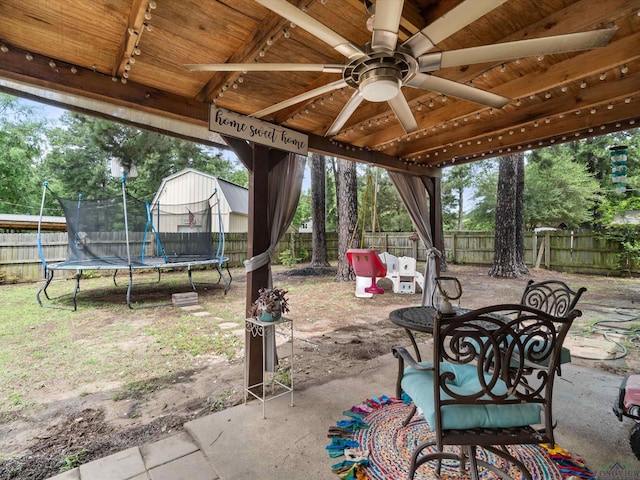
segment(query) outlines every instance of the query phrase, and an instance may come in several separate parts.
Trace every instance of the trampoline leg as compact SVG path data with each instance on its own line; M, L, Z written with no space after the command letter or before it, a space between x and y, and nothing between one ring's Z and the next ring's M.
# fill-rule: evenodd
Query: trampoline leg
M224 290L224 294L226 295L230 287L231 277L231 275L228 268L228 263L226 268L229 273L229 280L227 280L224 276L222 270L222 266L220 262L216 263L216 269L219 275L220 279L222 279L225 285ZM219 284L219 279L218 282Z
M229 267L228 262L226 262L225 265L225 267L229 276L229 283L233 282L232 281L232 276Z
M50 283L51 283L53 276L53 271L51 270L47 270L45 274L45 280L43 284L37 293L37 298L38 302L41 307L44 307L43 303L40 296L43 292L48 301L49 300L50 300L46 290Z
M192 273L190 264L187 268L188 272L188 277L192 290L195 291L197 290L192 278Z
M72 298L73 300L73 304L74 306L73 311L77 311L77 302L76 300L77 294L80 289L80 281L82 274L82 270L78 270L80 271L77 271L75 276L76 280L76 284L74 289Z
M131 266L129 269L129 284L127 290L126 298L127 304L130 309L133 309L133 306L131 304L130 299L133 281L132 270Z
M113 278L113 282L115 286L119 286L117 284L116 278L118 270L116 270L118 269L114 270Z

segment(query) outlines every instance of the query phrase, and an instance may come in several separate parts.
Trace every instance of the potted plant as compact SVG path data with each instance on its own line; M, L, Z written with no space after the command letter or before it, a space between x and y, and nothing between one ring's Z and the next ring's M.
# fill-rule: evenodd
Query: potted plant
M280 288L275 287L273 288L260 288L258 291L258 297L253 303L249 312L250 316L259 320L269 322L280 320L282 314L289 311L287 295L288 291Z

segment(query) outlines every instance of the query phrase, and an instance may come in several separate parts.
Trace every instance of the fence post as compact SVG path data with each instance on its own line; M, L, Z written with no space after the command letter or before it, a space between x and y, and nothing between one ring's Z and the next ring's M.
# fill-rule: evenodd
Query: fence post
M550 233L548 230L545 235L545 265L547 269L550 269L551 261L551 250Z
M455 263L457 262L456 255L457 257L456 242L456 232L454 231L452 232L451 241L451 246L452 262Z

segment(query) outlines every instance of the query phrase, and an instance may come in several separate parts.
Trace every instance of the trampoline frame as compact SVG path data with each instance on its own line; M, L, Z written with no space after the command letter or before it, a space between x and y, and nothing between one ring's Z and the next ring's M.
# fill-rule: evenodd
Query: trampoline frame
M80 289L80 282L84 270L114 270L113 279L114 285L118 286L116 279L117 273L124 270L128 271L129 279L126 294L126 301L129 308L134 308L131 302L131 295L133 287L133 274L134 270L152 269L158 271L158 280L154 283L160 283L162 269L186 268L190 285L193 291L197 291L196 285L210 285L224 283L224 292L226 296L232 281L232 277L228 264L229 258L224 256L224 235L220 210L218 200L219 243L215 258L199 258L195 254L193 260L172 262L168 261L156 230L153 224L148 204L147 209L148 222L144 234L146 240L147 231L151 230L160 246L159 250L162 256L145 256L143 247L142 257L138 259L132 259L130 254L127 219L126 188L126 175L122 173L122 187L126 242L128 260L121 258L99 258L88 260L69 260L48 264L43 253L41 243L41 225L48 182L43 182L43 190L38 229L38 250L44 269L45 280L36 295L39 305L44 308L64 308L45 305L42 299L42 294L49 302L61 297L51 298L46 290L53 280L55 271L75 271L75 285L72 293L73 311L77 311L77 295ZM213 265L218 273L218 280L214 283L194 282L192 275L192 267ZM168 305L172 303L145 306L145 308ZM228 278L223 274L226 268ZM215 190L210 198L216 194Z

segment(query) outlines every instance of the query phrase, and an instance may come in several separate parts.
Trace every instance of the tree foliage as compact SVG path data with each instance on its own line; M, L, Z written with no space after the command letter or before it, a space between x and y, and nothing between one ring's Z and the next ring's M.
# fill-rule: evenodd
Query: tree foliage
M246 170L239 176L233 162L222 157L220 152L209 147L167 136L69 112L62 116L58 125L49 131L50 152L46 155L41 174L51 180L57 190L66 195L82 194L90 198L114 195L120 190L120 178L112 178L110 167L113 158L125 167L137 166L138 177L128 182L128 189L133 195L146 200L151 199L156 192L163 178L186 168L191 168L245 185L247 181Z
M0 93L0 213L13 213L32 214L37 213L38 203L38 194L40 190L35 173L42 148L42 128L44 121L36 116L32 109L20 104L16 98Z
M578 227L590 224L593 218L593 209L599 197L599 187L598 183L582 164L578 163L572 158L570 148L540 149L531 155L525 173L525 199L524 218L526 227L531 230L537 227L546 226L556 227L563 223L568 227Z

